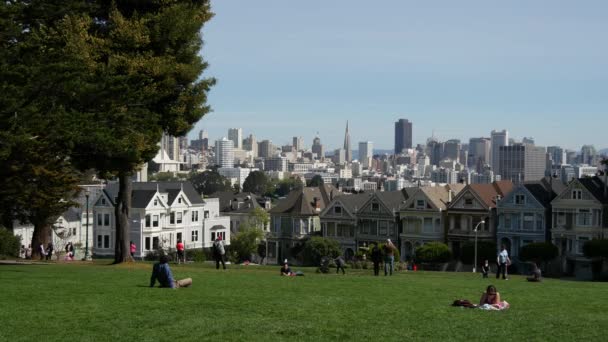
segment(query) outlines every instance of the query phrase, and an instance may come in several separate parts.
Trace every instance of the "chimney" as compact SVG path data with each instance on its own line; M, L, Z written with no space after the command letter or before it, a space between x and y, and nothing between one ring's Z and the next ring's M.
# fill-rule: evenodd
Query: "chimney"
M316 197L314 197L313 200L314 207L316 212L320 212L321 210L320 205L321 207L320 199Z

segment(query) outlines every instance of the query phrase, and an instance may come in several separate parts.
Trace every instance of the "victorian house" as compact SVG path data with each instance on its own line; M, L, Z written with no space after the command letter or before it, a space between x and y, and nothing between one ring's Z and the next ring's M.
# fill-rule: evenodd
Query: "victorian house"
M357 233L358 222L357 213L371 197L371 193L362 193L360 194L347 194L334 198L330 204L323 210L320 216L323 236L337 240L340 244L343 250L343 254L347 260L353 257L357 250L357 243L355 237Z
M210 247L216 238L220 237L229 243L230 239L229 218L220 215L218 198L208 198L204 201L189 182L133 182L132 187L132 192L129 222L129 231L130 240L134 242L137 248L135 258L142 258L149 252L159 249L172 250L180 239L188 249ZM114 254L115 237L116 229L114 210L118 188L118 183L110 183L95 201L93 208L93 226L94 244L93 253L97 256L110 256Z
M465 242L474 240L476 235L478 240L496 242L496 206L498 202L512 191L514 184L510 181L499 181L488 184L469 184L458 194L448 206L447 211L447 242L453 253L457 259L460 255L461 247Z
M445 229L444 225L447 206L451 201L465 186L462 184L449 184L444 186L424 187L417 188L413 193L401 206L399 217L402 228L400 235L402 258L406 260L414 256L416 248L428 242L436 241L439 242L445 242Z
M579 278L587 279L591 277L591 261L583 256L583 247L586 242L595 238L606 238L608 230L608 186L600 177L585 178L573 179L562 193L552 201L552 240L559 250L562 262L562 268L566 273L575 275Z

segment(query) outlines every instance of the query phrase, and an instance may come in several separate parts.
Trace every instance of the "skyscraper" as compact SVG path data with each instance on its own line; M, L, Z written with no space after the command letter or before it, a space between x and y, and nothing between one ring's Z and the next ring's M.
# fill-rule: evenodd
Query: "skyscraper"
M403 149L407 149L412 148L412 122L406 119L399 119L395 124L395 136L394 153L397 154L402 153Z
M243 145L243 149L247 151L251 151L254 158L258 157L258 144L256 139L254 135L250 134L248 138L244 139Z
M242 143L242 129L240 128L230 128L228 131L228 139L233 141L234 147L234 148L238 149L242 149L243 148Z
M509 145L508 131L506 130L499 131L493 130L491 133L491 145L490 164L495 175L502 174L500 168L499 160L499 155L500 147Z
M216 162L217 165L222 168L230 168L234 167L234 146L233 141L228 139L224 137L220 140L217 140L215 144Z
M373 156L373 143L369 141L365 141L367 142L359 142L359 148L358 152L359 156L358 157L359 161L363 167L368 168L371 166L371 159Z
M348 121L347 121L343 148L345 151L345 161L347 162L351 162L352 160L352 150L351 146L349 130Z
M489 138L482 137L480 138L471 138L469 141L469 152L468 161L469 167L477 170L477 172L482 172L485 165L489 164L490 154L490 147L491 143Z
M317 154L317 158L320 159L324 158L324 149L320 139L317 135L313 140L312 151L313 153Z
M204 139L208 139L208 132L205 130L200 130L199 133L199 138L200 140Z
M501 146L499 150L499 155L498 159L501 172L501 180L510 180L514 182L535 181L542 179L545 175L546 167L546 148L527 144L521 144L517 143L509 146Z
M273 157L274 148L272 142L269 140L262 140L258 145L258 153L259 157L268 158Z
M166 133L163 133L161 141L161 146L167 154L170 159L176 161L180 161L180 152L181 154L180 147L179 138L170 135Z
M547 148L547 153L551 156L552 164L553 165L559 165L566 164L566 150L558 146L550 146L548 147Z
M300 151L304 149L303 142L303 138L301 137L293 137L293 142L292 144L295 150L296 151Z
M459 162L460 158L461 145L461 141L457 139L453 139L446 141L444 144L444 150L443 159L448 158L454 161Z

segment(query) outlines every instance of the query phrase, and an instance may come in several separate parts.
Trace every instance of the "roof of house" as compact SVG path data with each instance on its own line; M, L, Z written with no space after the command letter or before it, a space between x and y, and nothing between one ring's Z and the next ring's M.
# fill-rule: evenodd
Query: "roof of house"
M538 181L525 182L523 185L545 208L548 208L552 200L556 197L562 192L566 189L567 185L563 183L560 179L556 178L552 179L548 177L546 177Z
M71 207L67 210L61 215L66 221L71 222L75 222L80 221L80 211L77 209L79 208Z
M605 184L603 180L597 176L589 177L579 178L578 181L599 201L604 204L608 204L608 196L606 196L605 188Z
M499 195L502 197L504 197L513 190L513 183L509 180L502 180L504 181L499 181L488 184L472 184L468 185L471 190L474 191L487 207L492 208L496 206L496 196Z
M357 193L355 194L344 194L340 196L334 198L332 202L339 201L345 209L349 212L353 214L361 208L370 197L372 195L369 193Z
M331 201L335 197L341 194L336 188L331 185L325 184L318 187L305 187L301 189L291 191L286 198L279 201L276 206L269 211L272 214L289 213L301 215L318 215ZM315 198L319 199L320 211L316 211L315 204Z
M189 181L184 182L132 182L132 188L131 207L136 208L144 208L149 204L157 190L161 193L167 193L167 201L170 205L175 199L181 190L182 190L192 204L203 204L204 202L201 197ZM119 184L115 182L108 184L104 191L113 203L114 204L115 199L118 194Z
M211 194L209 197L219 199L220 209L221 212L239 213L247 213L251 212L254 208L263 208L258 202L258 196L252 193L248 192L235 193L231 191L222 191ZM247 204L240 207L235 208L232 204L236 202Z
M453 192L452 197L453 198L461 191L465 188L465 184L447 184L449 185L441 186L423 187L419 189L424 192L429 200L433 203L434 206L440 209L445 210L449 201L450 197L449 191L451 190Z
M411 188L405 188L401 190L393 191L379 191L375 192L376 196L389 208L387 209L395 210L399 210L400 205L412 195L417 191L417 188L413 187Z

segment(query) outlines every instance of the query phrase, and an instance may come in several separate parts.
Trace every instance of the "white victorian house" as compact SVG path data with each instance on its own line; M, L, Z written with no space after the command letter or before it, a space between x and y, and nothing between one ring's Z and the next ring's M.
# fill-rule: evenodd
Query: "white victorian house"
M173 249L180 239L188 249L211 247L216 237L221 236L229 245L230 237L230 221L229 217L220 216L218 199L202 199L190 182L133 182L130 215L130 240L134 242L136 246L135 258L143 258L147 253L161 248L167 250ZM118 193L118 183L110 183L96 201L93 207L94 217L94 247L93 251L96 256L114 256L115 228L115 218L114 213L115 199Z

